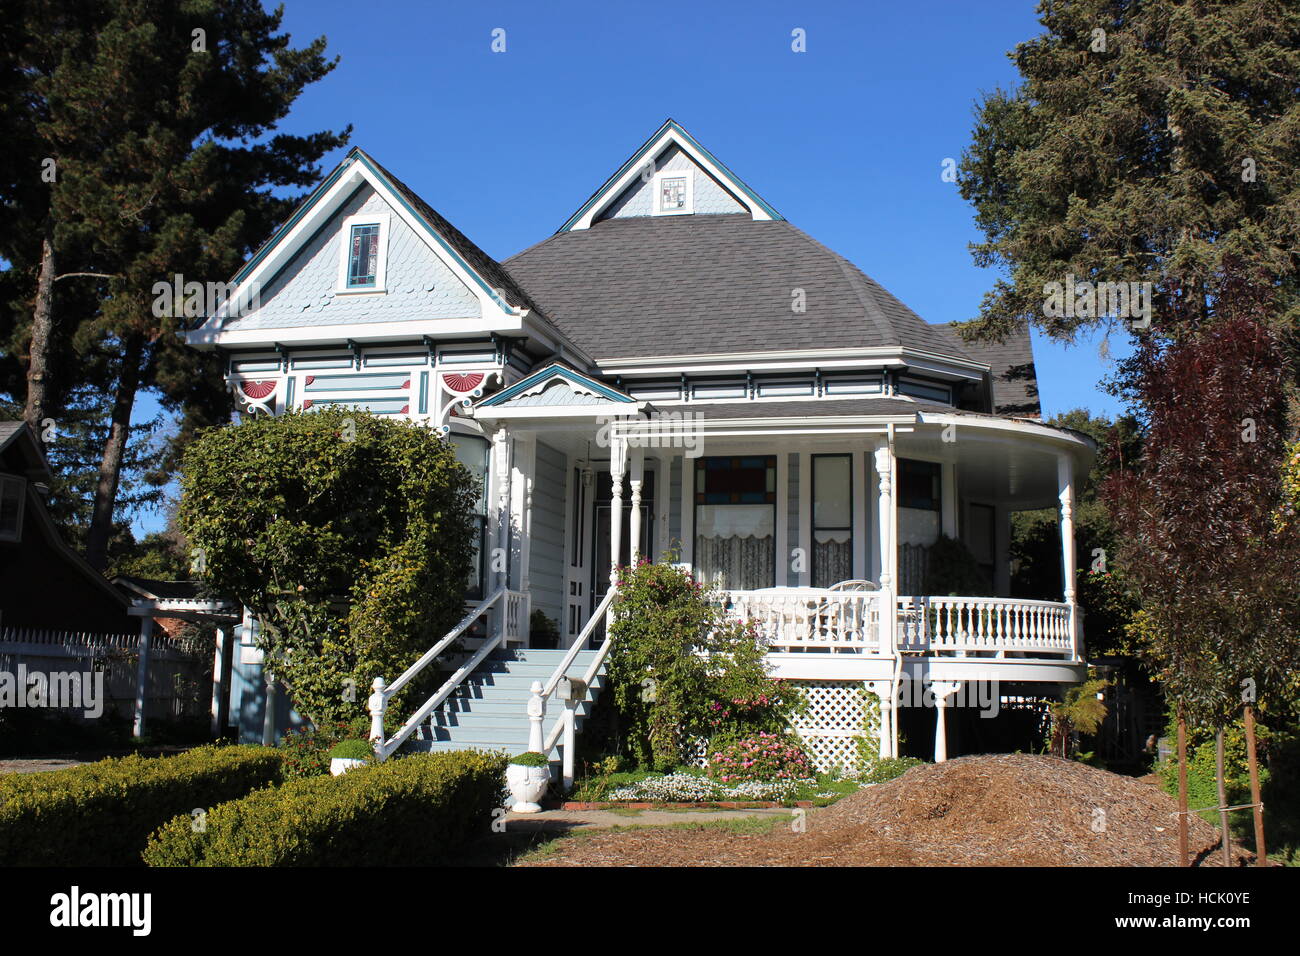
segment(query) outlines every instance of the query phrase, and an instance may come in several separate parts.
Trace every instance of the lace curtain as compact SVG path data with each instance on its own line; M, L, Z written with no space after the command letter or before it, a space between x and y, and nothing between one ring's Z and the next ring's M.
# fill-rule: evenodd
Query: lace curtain
M824 588L839 582L852 579L852 552L851 539L840 540L814 541L814 573L813 586Z
M775 580L774 543L772 536L735 535L731 536L696 537L694 563L700 580L716 588L742 590L772 587Z

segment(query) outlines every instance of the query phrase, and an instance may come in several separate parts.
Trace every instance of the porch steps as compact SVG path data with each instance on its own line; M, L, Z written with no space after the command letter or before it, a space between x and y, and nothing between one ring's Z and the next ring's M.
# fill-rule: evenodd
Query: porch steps
M564 656L565 650L513 649L494 651L464 682L456 692L430 719L419 739L410 741L411 750L440 751L465 749L506 750L513 754L527 750L529 727L527 708L532 681L547 682ZM573 676L583 675L595 657L595 651L580 651L568 673ZM560 714L563 706L552 697L548 704L544 728L548 733ZM576 708L576 723L579 729L591 710L593 702L587 701ZM602 674L592 681L593 698L605 681Z

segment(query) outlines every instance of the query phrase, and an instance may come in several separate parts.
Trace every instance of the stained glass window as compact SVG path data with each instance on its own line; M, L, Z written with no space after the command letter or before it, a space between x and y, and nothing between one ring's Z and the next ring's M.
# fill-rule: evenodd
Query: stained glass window
M351 244L348 274L348 288L374 287L376 283L378 260L379 234L379 224L353 226L351 230Z

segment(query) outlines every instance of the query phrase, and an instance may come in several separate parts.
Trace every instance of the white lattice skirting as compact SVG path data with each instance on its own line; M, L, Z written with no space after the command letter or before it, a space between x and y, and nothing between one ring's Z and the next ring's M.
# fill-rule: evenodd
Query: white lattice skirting
M862 681L790 681L788 685L802 691L808 703L807 710L793 719L792 726L804 743L805 749L819 771L826 772L838 767L848 770L855 769L859 761L857 741L867 735L874 742L878 741L880 728L878 700L875 695L865 691ZM870 722L864 723L869 712Z
M807 709L793 719L792 728L799 736L808 755L819 772L829 772L837 767L850 772L856 770L860 761L857 741L866 735L872 742L868 752L874 754L878 746L880 727L879 698L873 693L866 691L863 682L847 681L788 681L787 685L802 691L808 704ZM687 749L688 762L700 766L707 766L706 740L698 739L691 742ZM869 723L865 722L868 706L870 711Z

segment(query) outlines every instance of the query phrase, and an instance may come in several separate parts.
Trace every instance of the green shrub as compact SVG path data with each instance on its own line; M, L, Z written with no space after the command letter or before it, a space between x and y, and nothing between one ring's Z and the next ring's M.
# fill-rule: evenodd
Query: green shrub
M364 737L368 734L369 722L367 718L356 718L350 721L330 721L318 727L310 726L287 730L277 748L282 755L284 763L283 775L286 780L328 775L331 751L333 747L344 740Z
M202 832L196 832L188 817L179 817L163 825L150 838L143 857L150 866L320 866L409 865L449 861L451 853L477 835L489 831L492 810L499 805L505 760L503 755L469 751L413 755L355 770L338 777L314 777L289 781L279 788L260 791L211 809Z
M636 766L665 771L688 761L693 741L746 734L784 732L791 714L806 705L798 691L768 677L765 645L751 624L727 620L712 595L690 572L666 563L640 561L633 567L619 567L617 583L622 599L615 606L608 670L619 726L618 741Z
M281 780L281 756L273 749L254 746L213 747L207 745L173 757L108 759L60 771L0 776L0 865L53 866L137 866L148 835L161 824L179 815L191 826L191 811L235 799Z
M866 766L857 777L860 781L867 784L877 784L886 782L902 775L913 767L922 765L926 762L912 757L898 757L896 758L880 758Z
M367 760L372 759L375 755L372 744L367 740L359 739L348 739L336 744L329 752L329 758L334 759L356 759Z
M544 767L549 765L549 760L546 755L539 752L528 751L517 755L511 758L509 762L513 765L531 767Z

